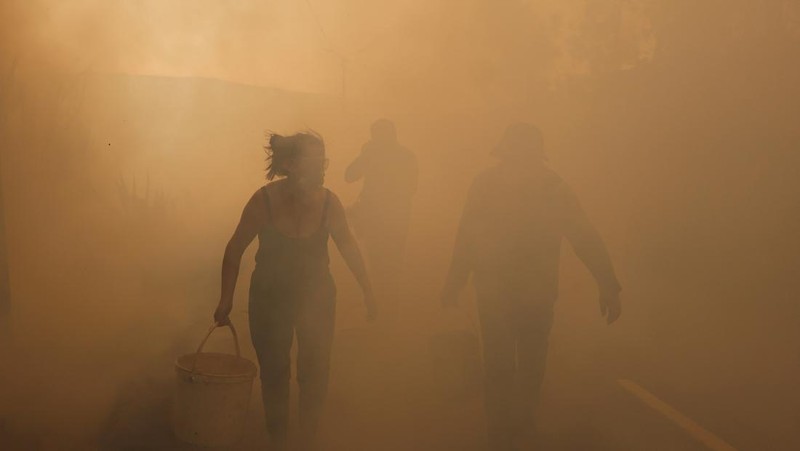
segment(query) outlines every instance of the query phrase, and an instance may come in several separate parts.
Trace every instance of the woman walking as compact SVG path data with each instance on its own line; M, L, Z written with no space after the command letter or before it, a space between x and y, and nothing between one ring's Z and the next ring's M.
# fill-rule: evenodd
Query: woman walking
M286 448L289 408L290 352L295 334L298 342L297 363L297 379L299 386L299 415L304 446L313 447L321 409L327 392L330 356L334 327L336 287L329 270L328 240L330 236L363 290L368 319L373 319L376 313L374 296L360 251L346 221L343 206L335 194L323 187L324 175L328 163L322 138L314 133L300 133L289 136L274 134L269 137L267 178L270 182L255 192L245 207L238 225L226 247L222 267L221 297L214 316L218 325L228 324L242 254L257 235L259 244L249 292L249 320L252 340L259 363L266 423L272 444L277 450Z

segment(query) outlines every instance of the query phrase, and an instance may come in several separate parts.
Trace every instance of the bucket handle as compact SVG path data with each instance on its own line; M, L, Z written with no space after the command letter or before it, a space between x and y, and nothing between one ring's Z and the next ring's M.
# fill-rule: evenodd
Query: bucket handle
M195 357L191 372L194 373L196 372L197 360L198 356L202 351L206 343L210 337L213 331L219 327L223 327L214 322L211 326L206 335L200 344L195 354ZM232 323L229 322L225 325L230 328L234 339L235 348L237 357L241 358L240 346L237 332Z

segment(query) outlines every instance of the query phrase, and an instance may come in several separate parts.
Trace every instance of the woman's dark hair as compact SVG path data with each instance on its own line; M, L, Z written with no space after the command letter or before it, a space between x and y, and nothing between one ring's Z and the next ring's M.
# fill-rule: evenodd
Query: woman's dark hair
M265 148L268 164L266 178L271 181L277 176L286 176L288 175L283 168L286 162L298 157L303 148L310 145L319 145L324 147L324 142L320 134L312 131L298 133L288 136L284 136L276 133L268 132L268 144Z

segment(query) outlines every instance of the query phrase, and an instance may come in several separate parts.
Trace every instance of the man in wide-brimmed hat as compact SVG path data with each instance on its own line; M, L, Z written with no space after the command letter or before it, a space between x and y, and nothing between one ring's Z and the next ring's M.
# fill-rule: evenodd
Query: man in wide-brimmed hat
M458 295L472 273L476 291L482 334L485 375L485 400L490 446L498 450L511 449L533 429L532 417L544 373L549 333L553 319L553 307L558 295L558 274L561 239L565 236L597 282L601 311L610 325L620 316L619 284L603 241L584 213L576 197L563 180L546 165L542 135L538 127L525 123L518 123L508 127L492 154L500 160L499 164L477 176L470 189L461 220L449 272L442 296L444 306L456 305Z

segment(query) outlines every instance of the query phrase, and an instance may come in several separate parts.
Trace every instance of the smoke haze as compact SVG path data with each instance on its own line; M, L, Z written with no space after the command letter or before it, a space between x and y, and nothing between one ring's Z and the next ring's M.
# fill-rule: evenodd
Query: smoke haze
M169 393L173 358L193 351L210 322L218 298L221 254L250 195L264 183L265 133L314 129L324 136L331 164L325 183L348 205L356 201L359 185L344 183L344 169L369 138L369 124L380 117L394 120L401 142L416 154L421 172L407 251L398 333L374 341L363 318L360 290L335 251L331 266L340 291L327 434L331 449L480 449L481 407L444 408L434 403L422 357L426 337L440 325L439 300L457 223L472 178L494 162L489 154L510 122L528 121L541 127L550 164L571 186L607 244L623 287L623 318L610 329L598 317L594 282L566 245L541 412L543 429L563 449L691 449L698 444L678 432L661 447L637 439L631 422L648 417L646 429L666 422L621 391L617 379L633 379L738 449L796 449L800 444L796 414L800 369L798 279L795 274L800 261L800 127L800 6L790 0L703 2L680 0L326 1L3 1L0 34L0 175L11 300L1 366L0 439L12 449L116 449L138 431L163 432L142 418ZM255 245L244 256L233 315L249 357L253 357L246 331L247 286ZM246 442L255 448L264 441L256 396ZM471 292L461 296L465 311L475 315ZM211 346L226 350L228 337L219 332Z

